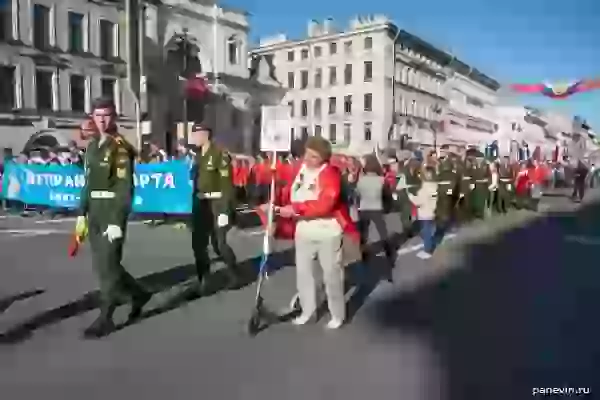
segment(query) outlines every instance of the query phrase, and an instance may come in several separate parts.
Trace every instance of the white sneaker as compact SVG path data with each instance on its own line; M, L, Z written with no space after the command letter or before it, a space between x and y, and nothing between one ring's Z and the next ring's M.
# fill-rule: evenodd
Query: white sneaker
M310 320L311 316L309 315L300 315L300 316L296 318L291 322L295 325L302 326L300 325L305 325Z
M340 328L343 324L344 323L343 320L333 318L327 323L326 327L327 329L334 330Z
M415 255L419 258L425 260L430 259L432 256L433 255L424 251L420 251Z

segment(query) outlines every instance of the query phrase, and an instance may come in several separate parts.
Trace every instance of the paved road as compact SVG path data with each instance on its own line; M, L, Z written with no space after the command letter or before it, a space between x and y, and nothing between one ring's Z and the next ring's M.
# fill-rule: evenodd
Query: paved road
M173 301L192 272L189 235L167 226L151 229L139 223L131 225L125 265L158 293L149 304L150 311L142 321L99 341L83 341L78 333L95 318L93 291L96 286L87 249L75 260L66 257L66 245L71 222L0 217L0 298L21 297L10 304L0 301L0 331L5 334L0 350L0 387L5 399L154 399L198 397L213 399L341 399L348 400L375 397L382 399L518 399L531 397L531 383L553 386L591 386L600 374L591 368L598 365L598 326L594 320L600 283L595 262L600 241L600 211L593 209L575 215L562 197L544 199L546 204L562 211L539 220L527 213L516 213L492 225L507 232L490 238L490 223L476 225L458 234L431 262L424 262L413 256L420 246L417 240L406 244L394 272L394 283L382 282L349 291L353 322L339 332L325 332L322 322L301 328L281 323L250 339L243 332L253 301L253 287L215 295L182 304ZM269 280L265 297L271 308L284 310L294 289L293 269L284 268ZM261 238L255 229L237 232L230 238L241 261L258 255ZM362 282L373 283L375 275L362 273ZM281 256L274 262L281 266L292 262ZM389 226L396 227L399 222L390 216ZM123 308L117 317L123 321L127 310ZM349 249L348 262L356 255ZM365 270L353 267L354 274Z

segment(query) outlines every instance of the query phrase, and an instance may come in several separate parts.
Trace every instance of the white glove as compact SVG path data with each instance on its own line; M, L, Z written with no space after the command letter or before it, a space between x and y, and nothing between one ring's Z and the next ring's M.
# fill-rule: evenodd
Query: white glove
M447 195L451 195L453 194L453 190L451 189L447 189L446 193Z
M228 225L229 224L229 220L228 215L224 214L220 214L217 219L217 224L219 228L222 228Z
M104 237L105 235L111 244L114 241L122 238L123 237L123 233L120 227L116 225L108 225L107 229L106 230L103 234Z
M475 188L475 184L470 184L469 186L470 190L473 190Z
M392 196L392 197L394 200L398 200L398 195L397 193L393 193Z
M511 191L512 189L512 185L511 184L507 184L506 188L507 188L508 191Z

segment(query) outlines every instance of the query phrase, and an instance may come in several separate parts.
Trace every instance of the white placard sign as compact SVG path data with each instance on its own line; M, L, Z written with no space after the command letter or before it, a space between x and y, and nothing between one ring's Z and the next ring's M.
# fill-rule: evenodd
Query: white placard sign
M286 152L291 150L291 124L290 107L286 105L280 106L262 106L261 141L261 151L268 151Z

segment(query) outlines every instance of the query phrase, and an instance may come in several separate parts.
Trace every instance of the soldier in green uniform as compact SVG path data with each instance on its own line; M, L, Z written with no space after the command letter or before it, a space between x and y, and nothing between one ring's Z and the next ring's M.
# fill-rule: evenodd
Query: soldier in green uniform
M227 266L228 282L228 288L238 287L241 283L241 279L235 254L227 242L227 234L233 227L235 213L234 194L234 187L232 179L232 173L231 156L213 143L211 129L198 124L192 127L193 143L198 147L193 174L194 189L193 194L192 225L192 244L200 287L202 287L206 276L210 270L210 260L207 248L210 242L217 255L221 256Z
M132 195L134 188L133 177L134 171L135 149L116 130L116 116L114 102L101 99L96 101L93 107L92 117L99 134L92 139L86 150L85 161L86 184L81 197L81 214L77 221L77 231L81 230L83 224L87 227L92 253L92 266L100 281L100 315L84 332L85 337L100 337L111 333L115 328L112 318L115 308L123 302L131 302L130 321L137 319L140 315L143 307L152 295L142 288L121 264L128 217L131 210Z
M447 231L451 224L454 217L454 213L456 202L456 192L458 184L458 174L453 161L444 154L443 153L438 164L437 173L438 191L436 209L436 224L440 233Z
M477 157L473 165L471 177L472 179L470 200L472 216L477 219L484 219L486 214L486 209L489 198L490 175L488 165L483 157Z
M473 179L474 171L474 159L471 157L465 157L463 161L462 159L457 160L458 166L460 169L459 197L457 206L458 218L462 223L472 221L471 198L472 191L475 187Z
M514 200L514 178L510 164L509 157L505 157L499 162L498 169L498 180L497 199L495 211L501 214L506 214L511 207Z
M421 185L421 180L419 172L420 162L411 158L405 162L404 166L401 167L399 171L400 174L396 188L394 197L398 204L403 231L406 240L415 235L412 212L412 204L408 195L409 192L416 195Z

